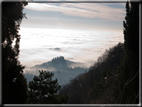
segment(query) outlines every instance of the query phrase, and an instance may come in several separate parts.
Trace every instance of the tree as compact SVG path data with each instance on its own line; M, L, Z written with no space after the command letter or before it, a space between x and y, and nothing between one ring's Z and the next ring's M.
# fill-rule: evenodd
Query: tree
M57 79L56 80L52 80L52 78L54 74L52 72L40 71L38 72L40 73L39 76L34 76L33 81L29 82L29 103L36 104L55 104L66 103L68 99L68 96L64 95L66 96L57 95L57 93L60 89L61 87L59 84L58 86Z
M81 74L71 80L69 84L64 85L62 89L60 90L60 94L63 95L68 94L69 96L69 98L67 104L86 104L90 103L95 104L110 104L115 103L115 93L114 93L118 87L117 80L117 75L119 75L117 71L118 68L120 64L123 59L124 55L124 45L123 43L119 43L115 46L110 48L103 53L98 59L96 63L94 63L94 65L89 68L88 72Z
M120 100L119 98L120 103L138 103L139 101L138 95L139 95L139 60L139 4L138 2L134 2L130 1L129 3L127 0L126 7L126 14L125 21L123 21L124 31L124 46L125 56L120 69L121 77L119 78L123 81L120 82Z
M2 103L5 104L17 104L26 103L27 101L28 96L27 95L27 83L25 78L22 73L23 73L24 66L21 65L19 60L18 59L19 54L20 50L19 51L20 38L20 34L19 36L18 31L20 28L20 24L22 20L25 16L25 14L23 14L23 9L27 4L28 3L23 1L17 2L9 2L3 1L2 4L2 45L1 43L2 51ZM15 41L15 44L12 43Z

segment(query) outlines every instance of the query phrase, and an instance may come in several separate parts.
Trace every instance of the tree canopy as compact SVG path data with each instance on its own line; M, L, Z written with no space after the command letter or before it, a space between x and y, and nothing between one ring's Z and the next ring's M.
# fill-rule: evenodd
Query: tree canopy
M56 80L52 80L52 78L54 74L52 72L40 71L38 72L40 73L39 76L34 76L33 81L29 82L29 103L32 104L59 104L66 103L68 99L68 96L64 95L66 96L57 95L57 94L61 87L59 84L58 86L57 79Z

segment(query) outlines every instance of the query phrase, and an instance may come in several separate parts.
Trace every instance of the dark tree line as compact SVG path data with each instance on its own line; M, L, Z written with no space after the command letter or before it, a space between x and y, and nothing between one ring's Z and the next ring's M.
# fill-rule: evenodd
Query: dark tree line
M22 73L23 73L24 66L20 64L20 62L18 59L20 50L19 49L20 40L20 36L18 33L18 32L20 28L20 24L22 20L25 16L25 14L23 14L23 9L27 4L27 2L22 2L2 2L2 45L1 43L2 51L2 103L5 104L13 104L26 103L27 101L28 96L27 93L27 83L25 78ZM15 44L13 47L12 44L14 42L15 39Z
M95 104L111 103L115 103L116 98L112 98L115 96L116 85L117 81L116 79L118 75L118 73L117 69L119 66L124 56L124 44L120 43L115 46L105 51L103 55L99 57L96 63L91 67L90 68L88 72L78 75L78 76L71 80L69 84L63 86L59 93L62 95L67 94L69 95L69 99L67 103L68 104L86 104L90 103Z
M130 0L130 2L127 2L126 5L126 14L125 21L123 21L124 32L124 41L125 55L124 59L122 63L119 71L121 75L119 79L121 80L119 84L120 85L119 88L120 88L119 93L119 97L118 99L119 103L139 103L139 3L137 2L133 2Z

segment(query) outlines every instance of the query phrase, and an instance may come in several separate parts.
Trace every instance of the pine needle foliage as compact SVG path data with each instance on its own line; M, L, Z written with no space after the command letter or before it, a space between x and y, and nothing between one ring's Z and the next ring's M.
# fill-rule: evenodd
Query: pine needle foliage
M34 76L33 81L29 82L29 103L32 104L59 104L66 103L68 99L68 96L65 95L63 96L57 94L61 87L57 82L57 78L56 80L52 80L52 78L54 74L52 72L48 72L41 70L43 71L39 71L39 76Z

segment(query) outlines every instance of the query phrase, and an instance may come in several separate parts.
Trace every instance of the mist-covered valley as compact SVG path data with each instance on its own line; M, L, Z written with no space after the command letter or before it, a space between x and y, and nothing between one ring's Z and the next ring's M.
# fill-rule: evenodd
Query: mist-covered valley
M57 78L59 85L61 85L61 86L66 84L69 83L70 79L72 79L76 77L76 76L85 72L87 72L88 68L86 68L84 63L76 62L71 61L66 59L62 56L61 56L54 58L50 61L40 64L30 67L26 68L25 71L24 76L26 77L27 81L27 82L32 81L33 78L36 74L38 77L39 73L39 70L47 71L52 72L54 73L53 80Z

